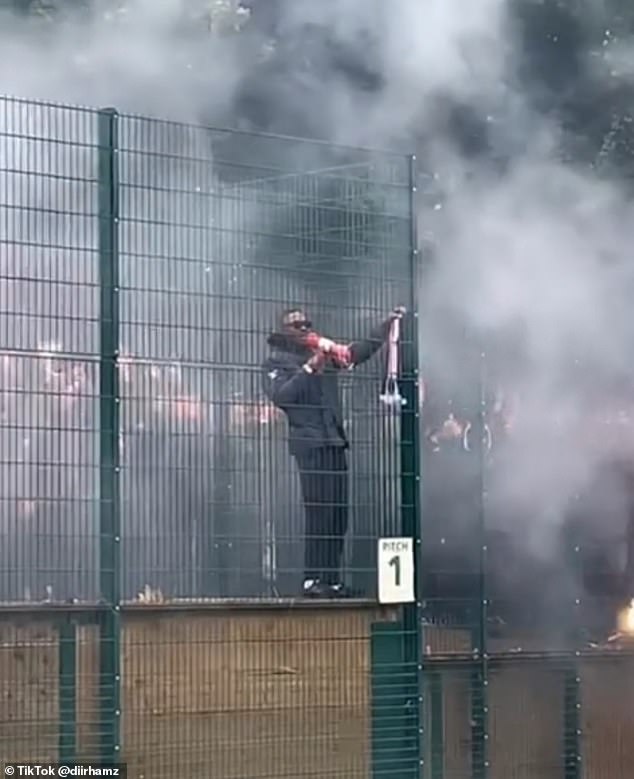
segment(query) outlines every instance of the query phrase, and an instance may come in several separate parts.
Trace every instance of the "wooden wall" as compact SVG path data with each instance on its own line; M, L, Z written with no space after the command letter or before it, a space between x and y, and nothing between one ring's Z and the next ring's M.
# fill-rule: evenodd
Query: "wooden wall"
M183 776L219 779L250 779L258 777L368 777L370 770L370 633L372 623L395 616L380 609L313 609L282 612L216 612L196 616L148 614L125 616L122 646L122 759L128 763L128 777L170 778L181 771ZM57 755L58 719L58 647L53 627L5 624L0 647L0 751L4 760L54 760ZM87 760L96 756L99 736L98 635L94 626L78 628L78 744L80 757Z

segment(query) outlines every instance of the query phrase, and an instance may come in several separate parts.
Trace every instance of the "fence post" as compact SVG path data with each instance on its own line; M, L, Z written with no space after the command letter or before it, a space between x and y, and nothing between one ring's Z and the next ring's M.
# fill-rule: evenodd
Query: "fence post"
M399 622L379 622L372 625L371 638L371 665L372 671L371 684L372 706L372 779L410 779L417 775L410 770L411 764L407 742L408 717L408 679L402 669L408 669L405 654L406 640L403 633L403 625Z
M570 647L564 668L563 693L564 701L563 728L564 779L580 779L582 773L581 714L581 672L579 660L580 648L583 644L582 613L583 594L581 588L583 574L581 541L578 530L567 532L567 552L575 575L576 587L571 606L571 622L569 628L569 639Z
M429 741L430 745L431 779L443 779L444 771L444 708L443 675L441 671L428 673L428 681L430 704L430 730Z
M58 632L59 650L58 660L59 690L59 721L58 756L60 762L76 762L76 736L77 714L76 707L77 703L76 686L76 626L70 617L61 622Z
M408 685L406 689L407 703L411 716L407 733L411 734L412 744L412 770L406 775L416 777L422 776L424 761L423 669L422 652L423 607L421 585L421 503L420 460L421 456L419 398L418 306L420 276L417 228L417 167L416 158L413 154L409 159L410 219L410 294L406 304L410 313L405 322L401 364L402 368L401 390L405 403L401 415L401 479L402 535L414 539L415 561L415 602L403 607L403 627L405 643L405 668Z
M473 664L471 675L471 735L472 767L473 779L487 779L489 765L488 751L488 662L487 639L488 612L486 520L487 482L486 478L487 422L487 392L486 355L479 345L478 415L477 430L478 440L477 448L479 485L477 512L479 552L478 569L478 596L477 622L472 629L472 642Z
M580 779L581 775L580 712L581 707L579 669L576 657L571 659L565 670L564 687L564 779Z
M100 304L100 360L99 383L100 432L99 524L100 598L104 608L100 621L99 669L101 755L103 762L118 761L120 752L120 537L119 387L117 362L119 343L118 166L118 114L113 108L100 110L98 117L98 203L99 225L98 233Z

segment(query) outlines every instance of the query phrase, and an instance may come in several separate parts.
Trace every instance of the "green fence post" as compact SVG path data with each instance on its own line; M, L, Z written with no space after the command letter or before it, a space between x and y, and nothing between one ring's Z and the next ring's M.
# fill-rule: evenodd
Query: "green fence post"
M581 705L579 669L575 657L565 671L564 687L564 779L581 779L580 716Z
M572 611L572 620L569 630L569 638L572 648L567 659L564 670L563 697L564 695L563 727L564 779L580 779L582 772L581 729L581 683L579 663L579 649L582 645L583 637L581 620L582 608L582 594L580 584L582 580L582 555L578 530L568 534L568 551L576 579L577 589L573 596Z
M408 681L402 670L406 665L404 654L406 641L402 622L380 622L372 625L371 638L371 657L372 679L371 685L372 705L372 779L403 779L415 776L410 770L410 762L407 757L409 753L407 742L407 719Z
M101 600L105 608L100 621L100 685L101 757L104 762L118 761L120 750L120 508L119 483L120 470L119 455L119 394L117 361L119 346L119 337L118 168L118 115L114 109L102 109L98 116L98 172L100 321L100 374L99 378L100 418L100 487L99 502L100 564L100 586Z
M59 646L58 653L59 696L58 700L59 716L58 756L60 762L76 762L76 706L77 702L76 685L76 627L70 618L61 623L58 633Z
M429 688L430 722L431 779L443 779L444 771L444 714L443 691L443 673L435 671L427 674Z
M404 319L401 365L402 372L401 391L405 403L401 412L401 429L400 433L401 463L402 535L413 539L415 560L415 602L403 607L403 629L406 642L405 653L405 663L409 684L407 695L411 720L408 732L412 734L412 753L415 757L415 764L408 776L416 777L421 774L424 761L423 671L422 650L423 608L421 586L421 540L420 525L421 497L420 466L421 448L420 441L418 329L419 325L418 306L420 275L417 227L417 185L416 158L413 154L409 159L410 221L410 292L407 304L410 315Z
M478 564L478 619L472 630L473 669L471 675L471 735L472 773L473 779L486 779L489 767L488 754L488 661L487 642L488 602L486 576L487 570L486 517L487 484L486 480L487 424L487 396L486 355L480 350L479 393L479 401L476 455L478 459L479 489L477 511L479 542L480 546Z

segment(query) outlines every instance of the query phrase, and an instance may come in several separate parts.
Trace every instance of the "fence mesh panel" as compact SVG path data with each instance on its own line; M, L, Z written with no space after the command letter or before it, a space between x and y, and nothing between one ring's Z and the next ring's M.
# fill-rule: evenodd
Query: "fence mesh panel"
M342 602L298 602L304 575L304 510L296 466L289 454L285 417L265 396L262 364L269 353L267 340L284 308L303 306L323 335L345 342L366 338L397 304L412 305L411 161L403 156L341 148L305 141L219 131L131 116L3 98L0 102L0 332L2 558L0 592L2 602L0 748L2 760L125 760L131 776L187 774L232 779L252 777L367 776L376 760L377 663L402 678L399 711L412 694L417 625L401 621L400 609L376 604L376 538L403 534L402 452L417 443L379 399L386 371L385 351L340 378L344 423L349 440L349 523L342 574L354 597ZM375 630L392 626L388 653L376 645ZM417 742L416 720L409 718L405 736ZM416 764L416 748L410 745L406 764Z
M98 438L97 373L98 342L97 163L94 147L96 120L93 112L3 100L0 104L0 264L0 347L2 351L2 434L1 501L3 508L0 598L4 601L95 599L97 574L96 533L98 472L97 447Z

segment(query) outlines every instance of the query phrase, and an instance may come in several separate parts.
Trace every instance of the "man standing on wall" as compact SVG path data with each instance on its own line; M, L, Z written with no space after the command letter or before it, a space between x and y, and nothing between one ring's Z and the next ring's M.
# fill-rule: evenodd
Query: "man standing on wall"
M405 309L399 306L368 338L345 346L316 335L305 312L298 307L282 312L279 329L267 339L274 353L263 363L265 391L270 400L287 415L289 426L289 448L298 465L305 515L305 567L303 593L305 597L326 598L344 597L347 593L340 579L341 558L348 525L348 471L346 451L349 445L344 429L337 373L341 368L351 368L369 360L381 347L389 335L392 322L403 317Z

